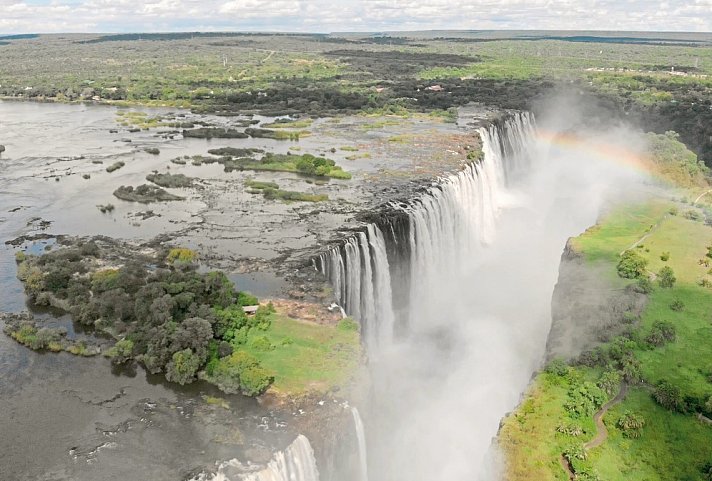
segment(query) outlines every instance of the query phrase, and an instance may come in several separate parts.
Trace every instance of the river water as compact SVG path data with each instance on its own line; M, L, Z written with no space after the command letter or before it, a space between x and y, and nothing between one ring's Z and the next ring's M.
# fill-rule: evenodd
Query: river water
M276 448L282 448L294 438L284 414L268 411L252 399L225 395L200 382L183 388L166 383L162 377L149 375L140 367L117 370L104 358L80 358L65 354L36 354L0 333L0 480L185 480L218 460L236 458L266 462ZM151 131L110 133L117 128L115 108L101 106L0 102L0 143L6 146L0 165L0 312L18 312L29 308L16 275L14 253L18 248L39 253L53 241L22 242L17 246L4 244L19 237L45 234L104 235L138 242L166 232L180 237L188 245L204 244L205 250L230 245L220 253L222 260L234 256L275 256L274 246L261 244L248 235L220 240L221 235L208 235L197 227L210 222L209 215L224 219L206 197L191 192L178 209L166 202L144 206L114 200L112 193L119 185L140 185L149 171L170 166L187 174L199 174L206 190L212 176L229 192L229 184L247 176L243 173L224 174L219 166L177 166L167 162L176 156L206 154L208 148L223 146L257 147L285 153L290 145L266 139L217 140L166 138ZM271 270L231 274L238 283L260 295L277 294L285 285ZM229 201L242 211L250 210L256 201L234 189ZM277 204L259 208L264 217L287 216L292 208ZM70 336L79 335L68 316L53 317L53 313L35 312L68 328ZM227 406L207 404L202 398L209 395L225 398ZM112 202L117 208L111 215L101 214L95 206ZM238 230L245 217L231 213L236 225L225 224L225 231ZM124 161L127 166L109 175L104 169L116 161ZM143 148L158 147L161 155L149 155ZM144 221L140 213L151 209L155 215ZM230 124L228 119L209 118L212 123ZM143 109L152 115L168 111ZM271 179L284 177L274 174L262 176Z

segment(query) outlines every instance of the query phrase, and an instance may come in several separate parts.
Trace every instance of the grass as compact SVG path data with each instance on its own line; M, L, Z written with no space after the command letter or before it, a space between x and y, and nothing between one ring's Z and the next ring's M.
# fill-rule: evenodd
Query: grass
M298 394L313 391L325 392L333 388L342 386L348 382L358 366L360 355L359 335L357 331L341 329L336 326L328 326L295 320L281 314L273 314L271 329L259 335L265 335L274 348L266 351L253 347L249 341L244 348L259 360L262 366L274 373L273 390L282 393Z
M308 119L300 119L298 120L281 120L263 125L264 128L287 128L300 129L307 128L311 126L314 120Z
M683 396L705 400L712 396L712 327L710 316L712 290L698 285L699 279L709 277L708 267L700 264L712 240L712 230L700 222L669 214L672 203L658 199L647 203L612 210L600 223L572 241L572 247L583 254L588 261L607 266L613 279L619 253L645 237L637 251L648 260L648 270L654 273L667 264L673 269L678 280L673 288L665 289L656 286L641 317L637 335L643 339L655 321L669 321L675 325L677 336L675 341L654 349L639 342L633 353L641 363L641 372L646 384L632 387L625 401L611 409L604 419L609 435L605 443L589 452L587 463L603 480L612 481L701 480L703 464L712 460L712 427L698 421L694 413L684 414L669 411L655 402L648 387L664 379L679 388ZM518 409L504 421L499 443L507 455L507 480L567 480L567 475L560 465L559 456L570 442L588 441L594 435L585 424L585 440L555 432L557 425L569 415L563 407L567 397L567 380L542 372L536 378ZM627 438L614 424L626 409L642 416L646 422L639 439ZM598 376L598 369L578 367L584 377L594 379ZM682 301L684 309L677 312L670 307L674 300ZM668 262L660 260L661 252L670 252ZM630 282L617 279L621 285Z

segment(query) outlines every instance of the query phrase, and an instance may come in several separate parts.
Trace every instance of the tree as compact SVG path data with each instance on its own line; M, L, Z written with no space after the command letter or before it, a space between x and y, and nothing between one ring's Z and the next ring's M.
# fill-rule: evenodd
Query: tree
M684 412L686 411L686 406L682 395L678 387L665 380L661 380L657 385L653 394L654 399L662 406L671 411Z
M614 395L620 388L622 378L621 373L615 370L608 370L602 374L600 378L597 383L597 386L605 392L609 397Z
M192 350L202 363L207 358L209 341L213 338L213 331L210 322L204 319L198 318L188 318L181 323L172 334L171 343L171 350L175 352L178 351L188 349Z
M105 356L111 358L112 363L116 364L120 364L124 363L129 360L132 356L134 345L133 341L129 339L122 339L117 341L113 347L106 351Z
M668 266L664 266L658 273L658 282L661 287L666 288L672 288L676 282L676 278L674 272L672 268Z
M617 270L620 277L632 279L640 278L645 272L648 261L638 253L632 250L626 250L621 256L617 266Z
M622 431L624 436L631 438L640 438L642 429L645 425L645 419L640 415L629 410L625 410L615 425Z
M668 342L674 342L676 338L676 329L674 325L667 321L655 321L648 336L645 339L647 343L654 347L658 347L662 346Z
M200 358L189 349L185 349L174 353L170 361L166 367L166 377L169 381L178 383L182 385L190 383L194 381L196 372L197 372L201 364Z

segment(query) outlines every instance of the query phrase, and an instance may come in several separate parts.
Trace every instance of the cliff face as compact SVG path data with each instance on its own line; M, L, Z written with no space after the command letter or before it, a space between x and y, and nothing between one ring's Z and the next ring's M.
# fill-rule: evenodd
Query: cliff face
M622 288L614 284L614 280L610 278L610 265L601 265L588 261L570 245L569 241L562 256L559 271L559 277L552 296L552 323L547 342L547 359L558 357L571 359L622 333L628 326L636 320L645 305L646 297L629 288Z

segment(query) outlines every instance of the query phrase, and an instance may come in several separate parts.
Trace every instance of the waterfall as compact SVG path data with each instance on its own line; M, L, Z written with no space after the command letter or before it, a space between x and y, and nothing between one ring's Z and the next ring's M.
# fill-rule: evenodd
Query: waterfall
M535 136L535 122L529 113L518 113L478 130L482 143L483 159L466 165L460 172L440 179L421 196L407 204L394 204L390 207L407 215L407 228L396 231L393 225L368 224L364 230L351 236L341 245L332 248L315 259L316 267L332 285L335 297L347 314L361 323L362 338L372 357L383 347L391 344L396 324L403 323L406 331L430 324L442 307L437 303L438 296L426 295L424 279L433 280L443 273L456 277L461 271L461 257L493 242L495 235L495 222L498 212L507 201L506 187L528 166L527 153ZM408 296L398 320L394 308L394 293L396 289Z
M366 442L364 426L358 410L352 406L351 411L358 442L360 474L359 479L361 481L368 481L368 470Z
M276 453L273 458L263 470L248 475L242 478L245 481L319 481L319 476L312 448L307 438L303 435L299 435L292 444L283 451Z
M319 476L313 451L308 439L300 434L284 451L278 451L264 468L257 470L251 465L246 465L235 459L220 464L216 473L211 475L202 474L193 479L193 481L229 481L233 480L250 481L319 481Z

